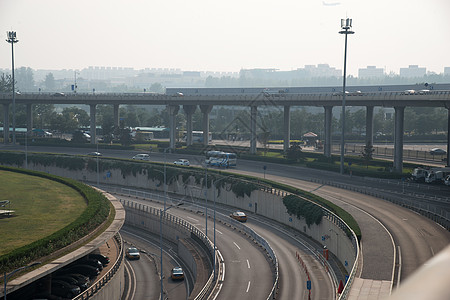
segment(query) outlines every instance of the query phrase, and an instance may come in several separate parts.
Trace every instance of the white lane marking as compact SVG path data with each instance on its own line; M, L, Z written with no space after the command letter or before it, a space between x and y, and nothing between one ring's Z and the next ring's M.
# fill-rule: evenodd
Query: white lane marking
M128 299L133 299L135 295L136 291L137 279L134 270L131 265L129 261L126 260L125 263L125 267L129 273L131 278L132 278L133 283L132 286L133 286L132 290L128 289L127 294L130 298L125 298Z
M241 248L235 243L237 242L233 242L233 243L240 251Z
M251 282L249 280L246 292L247 294L249 291L249 290Z
M196 222L198 222L198 219L193 218L189 216L186 216L186 218L190 219Z
M247 258L247 264L249 270L250 268L250 264L248 259Z
M223 234L223 233L216 229L216 232L220 233L218 234Z

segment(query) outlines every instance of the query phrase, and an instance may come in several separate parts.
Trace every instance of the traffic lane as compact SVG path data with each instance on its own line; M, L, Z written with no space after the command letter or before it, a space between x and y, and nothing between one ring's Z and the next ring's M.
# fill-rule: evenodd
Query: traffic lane
M141 259L130 261L134 271L136 279L136 285L135 300L146 299L159 299L161 290L159 274L160 264L160 250L158 237L147 234L136 228L128 226L124 226L121 233L126 241L132 244L139 249L146 252L141 254ZM168 251L164 248L163 255L163 286L164 294L173 299L187 299L187 279L182 281L175 281L171 279L171 269L176 266L180 265L179 260L174 255L173 251ZM166 252L172 252L170 255Z
M329 275L321 264L316 259L305 246L290 233L280 230L276 227L256 219L250 216L248 226L267 240L276 254L278 259L280 274L279 292L276 299L295 299L299 297L307 300L309 292L307 289L307 283L308 278L302 266L296 256L298 254L306 265L311 281L311 299L334 299L334 286Z
M384 200L358 193L331 187L287 178L287 176L296 177L288 168L283 168L283 177L274 176L269 179L289 184L322 196L340 206L354 216L362 231L363 255L364 264L361 278L391 280L392 268L390 267L391 261L390 256L393 260L393 249L388 249L392 244L381 225L371 220L365 213L361 213L360 209L372 215L383 223L393 235L396 244L401 247L402 263L402 279L407 277L436 253L440 251L450 243L450 233L437 224L426 218L411 211ZM415 225L420 223L420 229ZM254 175L250 171L248 175ZM408 216L399 217L406 214Z
M225 262L225 279L220 293L216 299L266 299L268 296L273 286L273 271L267 258L266 254L262 252L261 248L247 237L233 228L216 221L216 246L221 252ZM195 226L205 234L205 216L187 210L192 207L193 211L197 211L199 207L185 204L186 210L175 207L170 210L170 214L174 215L183 219ZM213 241L214 226L213 221L209 217L208 222L208 235L211 241ZM162 204L137 199L133 199L133 201L148 205L157 208L161 208Z
M401 262L401 280L405 279L436 254L445 248L450 242L450 232L449 232L434 222L412 211L386 201L366 195L348 191L344 193L340 190L332 187L323 187L313 192L331 201L349 211L351 209L346 207L347 204L353 205L369 213L381 222L385 226L392 236L397 247L396 250L400 247ZM383 264L383 258L387 257L386 242L382 243L380 241L385 231L374 230L374 224L366 224L371 221L362 219L358 219L362 233L362 240L364 260L364 270L369 270L369 264L373 265L374 270L380 269ZM355 212L350 212L354 217L358 214ZM327 197L332 193L335 197ZM366 272L362 274L371 274Z

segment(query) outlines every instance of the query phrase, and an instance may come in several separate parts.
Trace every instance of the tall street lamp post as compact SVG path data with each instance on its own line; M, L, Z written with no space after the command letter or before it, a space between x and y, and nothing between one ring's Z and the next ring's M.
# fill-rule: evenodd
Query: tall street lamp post
M161 268L160 273L160 300L164 300L164 298L163 293L164 295L163 288L163 251L162 232L162 215L167 211L173 207L175 206L169 206L169 207L162 209L159 211L160 215L160 270ZM180 203L176 205L177 206L175 207L180 206L184 204L182 203Z
M8 274L4 273L4 300L8 299L7 298L7 283L11 276L15 274L15 273L25 269L30 268L36 265L40 264L40 262L35 262L31 264L26 266L21 267L15 270Z
M213 266L214 274L213 279L216 280L216 192L215 190L213 191L214 195L214 224L213 222L214 230L213 240L214 246L214 252L213 250L214 262ZM231 177L235 175L231 175L222 178L216 181L213 180L212 182L212 186L215 187L220 181Z
M341 31L338 32L341 34L345 34L345 40L344 63L343 81L342 104L342 124L341 147L340 170L340 174L344 174L344 166L345 144L345 109L346 87L346 67L347 45L347 34L354 34L354 31L351 30L352 26L352 19L346 18L348 19L341 19Z
M14 44L18 42L16 38L16 32L14 31L11 31L7 32L7 37L8 37L6 41L11 44L12 54L12 89L13 119L13 145L17 144L16 143L15 127L15 86L14 65ZM9 124L4 124L4 126L9 126Z

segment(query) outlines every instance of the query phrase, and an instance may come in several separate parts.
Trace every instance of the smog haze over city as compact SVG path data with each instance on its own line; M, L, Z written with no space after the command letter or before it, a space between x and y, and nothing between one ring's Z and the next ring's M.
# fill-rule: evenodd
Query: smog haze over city
M0 69L11 69L11 45L5 41L7 31L16 31L19 42L14 47L15 67L29 67L35 69L81 69L90 66L130 67L135 69L154 68L176 68L185 70L206 71L237 72L241 69L270 68L281 70L294 70L308 65L327 64L338 69L343 69L344 35L339 34L341 18L352 18L355 34L348 37L348 47L347 74L357 76L359 67L374 66L385 69L385 73L396 72L410 65L418 65L438 74L450 65L450 17L450 0L380 0L376 1L362 0L279 0L230 0L226 1L196 0L154 0L79 0L75 2L63 0L1 0L0 5L0 33L5 36L0 46Z

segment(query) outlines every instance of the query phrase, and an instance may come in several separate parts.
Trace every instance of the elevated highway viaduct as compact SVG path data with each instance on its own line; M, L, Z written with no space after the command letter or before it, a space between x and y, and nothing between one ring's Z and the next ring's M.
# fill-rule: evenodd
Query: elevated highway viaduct
M116 94L108 93L96 94L26 93L15 95L14 100L16 104L25 104L27 108L27 129L32 130L32 104L68 104L89 105L90 111L91 144L96 142L96 106L102 104L113 105L115 126L119 126L119 105L166 105L169 113L170 143L170 148L174 148L176 139L175 132L176 125L175 121L181 105L186 115L187 125L187 145L192 144L192 115L199 106L203 115L203 140L206 145L209 141L209 114L214 106L244 106L249 108L251 138L250 143L250 153L256 153L256 138L258 130L257 114L258 108L267 107L276 107L284 112L284 124L283 128L284 142L284 150L288 150L290 138L290 109L294 106L312 106L324 108L324 153L327 157L331 156L331 124L333 107L338 107L342 105L344 94L337 92L332 92L328 89L299 88L279 89L275 92L271 90L242 88L238 89L168 89L166 94L140 93L130 94L126 93ZM401 173L403 166L403 155L404 113L405 107L450 107L450 85L444 84L440 85L435 84L432 90L415 91L416 86L379 86L375 92L373 87L352 87L361 89L356 92L352 92L344 95L348 106L359 106L366 107L366 144L373 144L373 117L374 107L394 107L395 114L394 169ZM9 109L13 101L12 93L1 93L0 102L4 108L4 124L9 124ZM5 143L9 142L9 128L5 128L3 134ZM447 161L450 161L450 154L447 150ZM450 137L447 141L448 150L450 145ZM407 92L403 89L408 88Z

